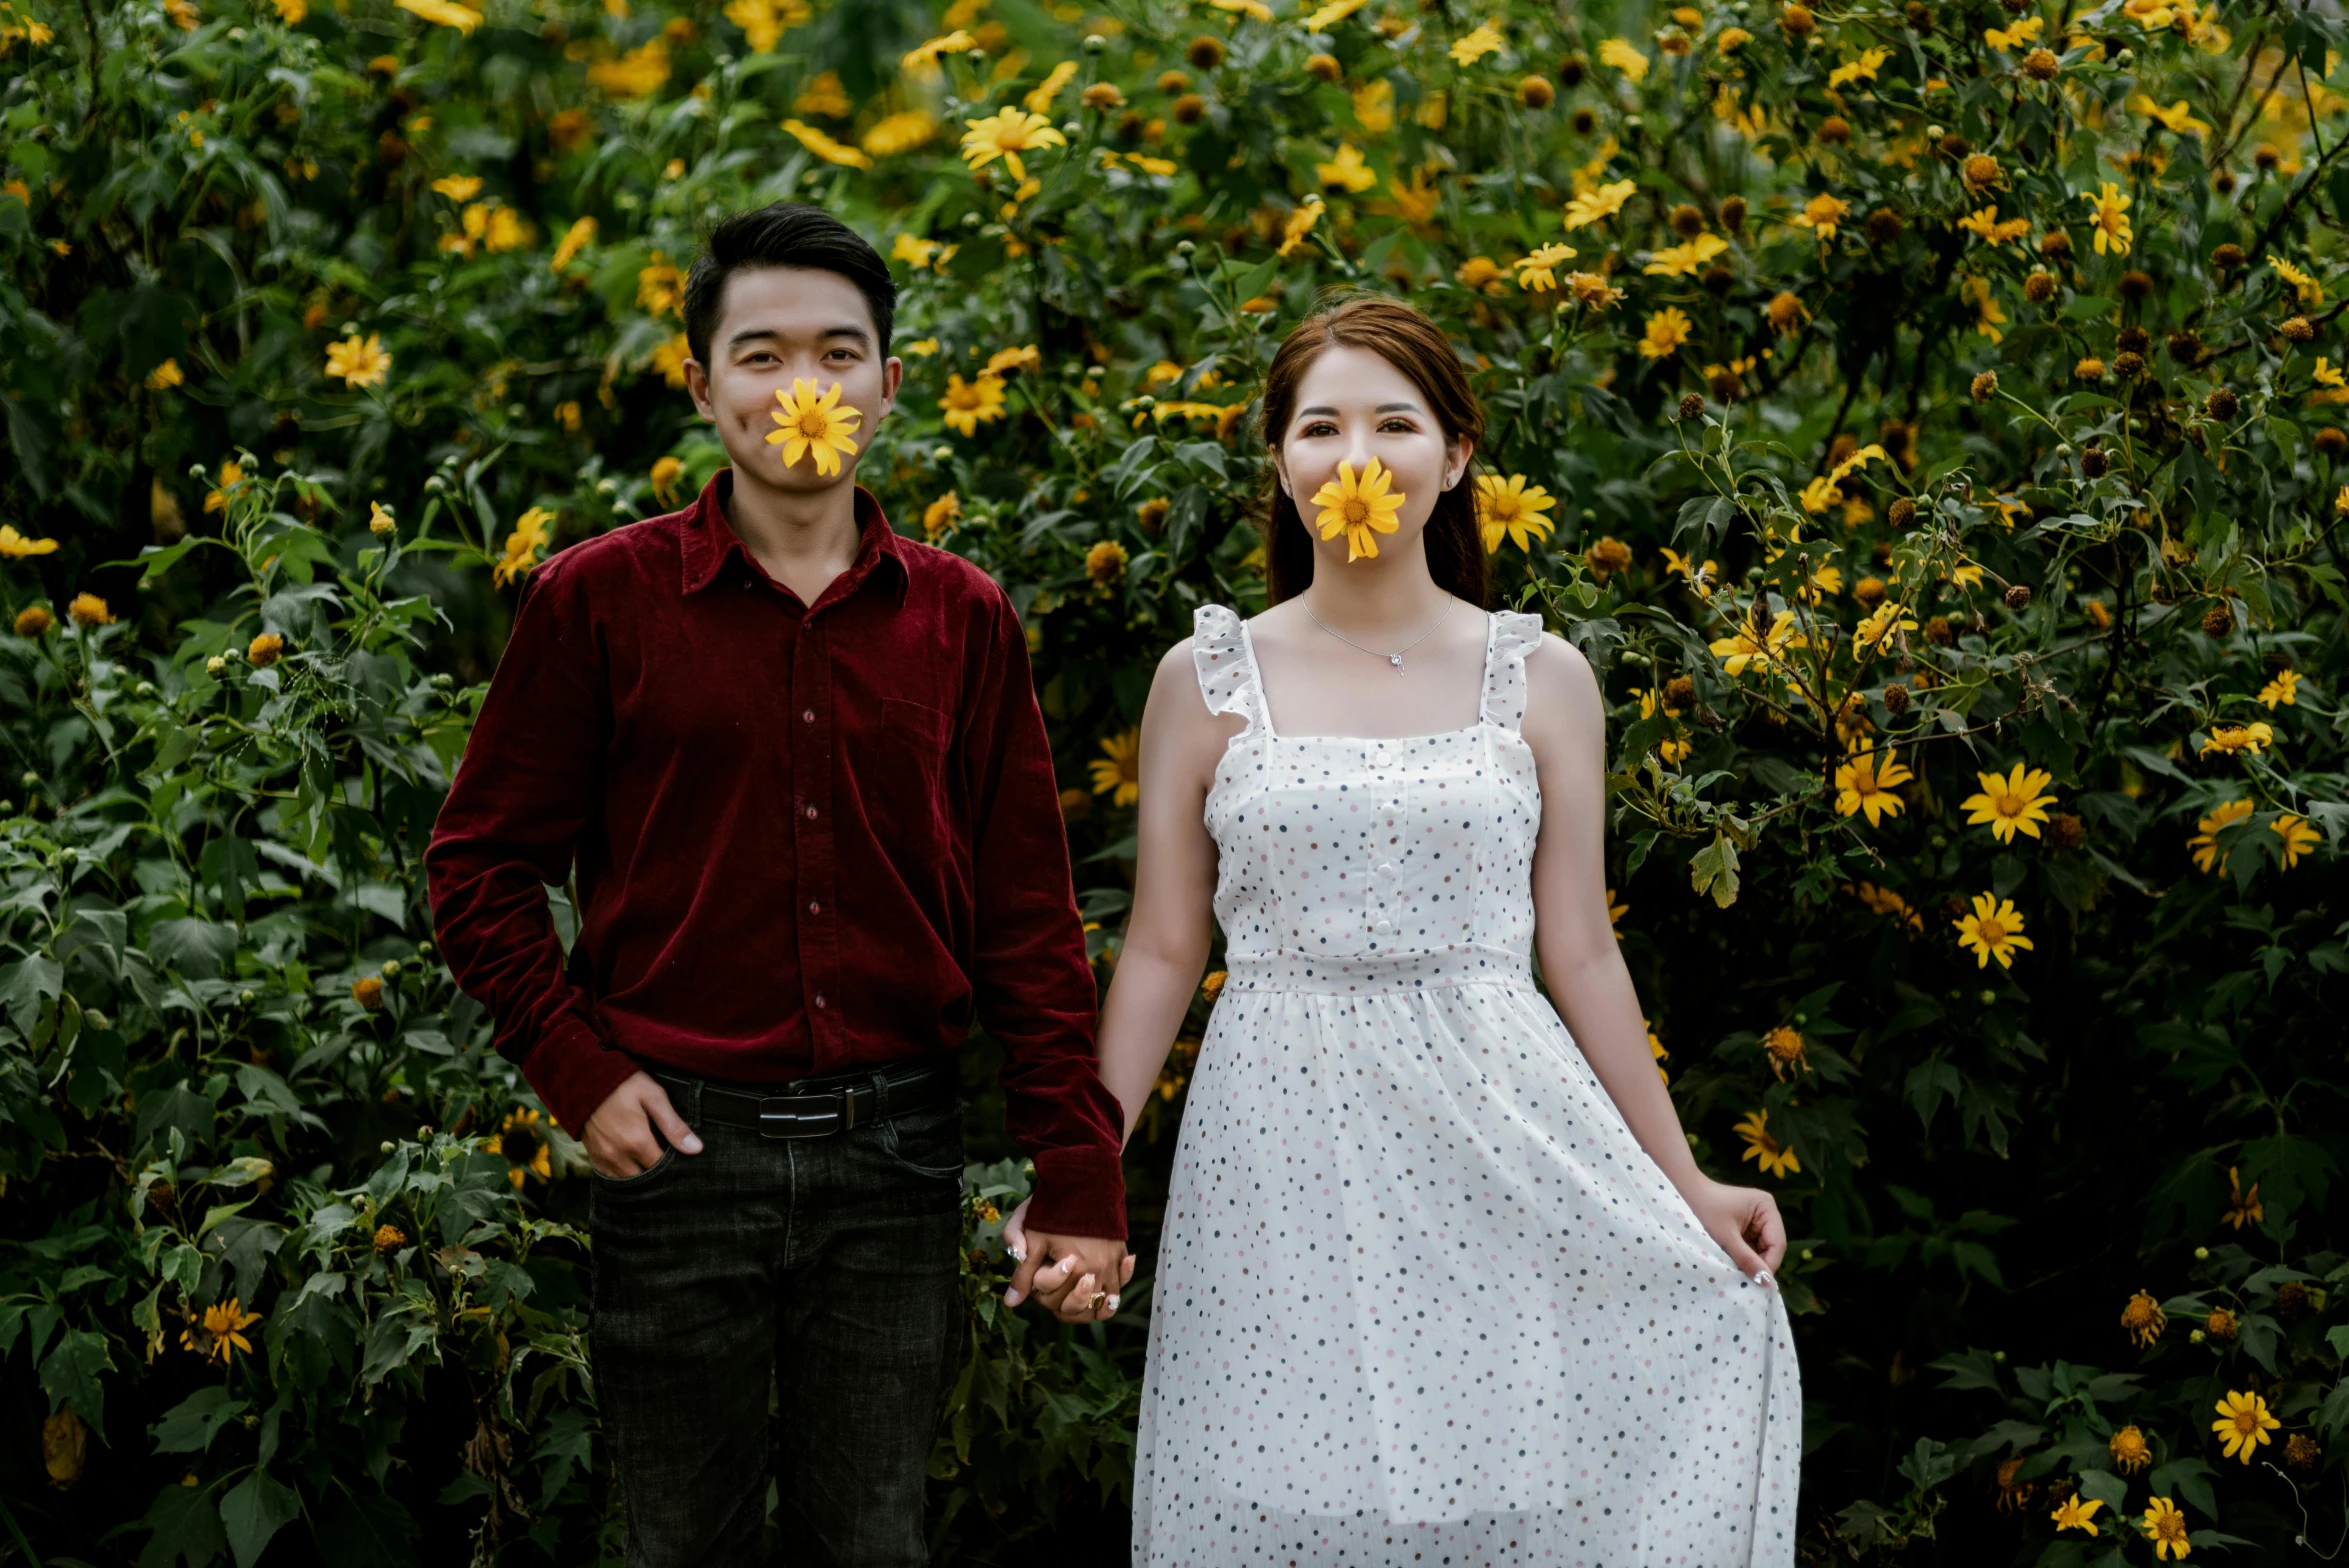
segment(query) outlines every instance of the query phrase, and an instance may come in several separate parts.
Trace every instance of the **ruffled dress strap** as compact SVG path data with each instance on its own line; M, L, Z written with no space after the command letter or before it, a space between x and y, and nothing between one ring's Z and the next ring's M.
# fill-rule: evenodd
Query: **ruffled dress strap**
M1544 637L1543 621L1538 614L1515 611L1496 611L1481 710L1482 718L1512 733L1518 733L1527 707L1526 658Z
M1222 604L1206 604L1195 608L1192 652L1196 674L1204 699L1211 714L1238 714L1247 721L1247 733L1264 729L1262 692L1240 615Z

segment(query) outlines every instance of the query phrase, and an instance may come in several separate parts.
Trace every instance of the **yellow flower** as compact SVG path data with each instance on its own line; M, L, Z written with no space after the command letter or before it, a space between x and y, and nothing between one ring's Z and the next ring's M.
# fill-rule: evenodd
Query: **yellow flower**
M2246 725L2214 725L2196 755L2207 755L2215 750L2229 755L2245 751L2256 753L2265 749L2273 740L2272 726L2263 721L2254 721Z
M1749 1112L1733 1129L1747 1145L1741 1159L1757 1161L1761 1169L1772 1176L1782 1178L1789 1173L1800 1173L1799 1161L1791 1149L1780 1145L1766 1130L1767 1112L1764 1108Z
M1466 66L1502 47L1502 37L1495 23L1487 21L1454 42L1448 51L1451 58L1457 65Z
M2212 129L2209 124L2192 116L2186 99L2181 98L2170 108L2164 109L2146 93L2138 92L2127 100L2127 109L2162 125L2173 133L2202 136Z
M1088 580L1098 587L1107 587L1123 578L1130 556L1122 544L1113 540L1098 541L1088 550L1085 560L1085 569Z
M105 599L93 593L84 592L76 595L68 607L68 617L74 625L88 630L113 623L116 619Z
M1037 371L1041 365L1040 349L1035 345L1006 347L991 355L983 369L987 373L998 373L1014 370Z
M1547 513L1556 501L1542 486L1527 484L1523 474L1511 474L1505 481L1492 475L1479 475L1476 481L1476 513L1487 553L1496 553L1504 537L1512 540L1521 551L1530 551L1535 540L1547 540L1555 528Z
M929 144L935 137L939 128L938 123L931 115L918 110L907 110L888 115L873 124L860 139L859 144L865 152L875 157L891 157L914 151Z
M247 661L255 668L266 668L276 663L283 656L284 640L279 634L263 632L251 639L246 652Z
M2156 1299L2141 1289L2125 1303L2120 1322L2139 1348L2149 1348L2157 1341L2167 1322L2166 1315Z
M1620 926L1622 920L1629 912L1628 906L1619 902L1616 889L1608 888L1606 892L1607 910L1611 928L1619 941L1621 937Z
M977 47L976 41L970 33L959 27L947 34L927 41L901 57L901 68L909 75L926 82L939 80L941 73L938 61L943 54L965 52Z
M1003 416L1005 403L1003 377L983 372L967 385L959 374L950 373L948 389L937 405L944 411L944 423L965 436L974 435L978 423L995 421Z
M2263 1398L2258 1392L2229 1392L2215 1404L2220 1419L2211 1424L2212 1430L2219 1435L2225 1457L2240 1459L2247 1467L2252 1461L2256 1448L2271 1442L2267 1434L2282 1425L2269 1411Z
M2043 18L2031 15L2006 28L1985 29L1984 40L1991 48L2012 54L2036 42L2045 24Z
M789 133L809 151L825 161L838 166L868 170L872 165L871 157L859 149L839 142L823 131L796 118L783 120L780 128Z
M1765 671L1786 649L1808 646L1807 639L1795 630L1796 617L1792 611L1780 610L1776 615L1769 631L1758 636L1750 619L1740 617L1734 635L1709 643L1710 651L1723 658L1725 671L1733 677L1741 675L1750 667Z
M1961 801L1959 809L1971 812L1966 825L1988 824L1996 841L2010 844L2018 831L2034 838L2040 837L2040 825L2048 820L2047 810L2056 797L2043 793L2053 774L2017 763L2004 778L1993 772L1978 772L1981 791Z
M655 346L651 356L651 365L661 371L667 384L674 388L683 388L686 384L684 365L690 357L689 339L682 333L677 333Z
M644 44L615 58L591 63L586 74L591 84L614 97L633 98L650 96L666 83L670 73L670 63L665 35L657 35Z
M2139 1521L2143 1534L2155 1543L2156 1561L2174 1558L2182 1561L2189 1553L2190 1547L2184 1515L2168 1497L2151 1498Z
M2099 1527L2093 1522L2092 1515L2104 1505L2098 1500L2082 1498L2076 1494L2065 1499L2050 1515L2058 1532L2067 1529L2080 1529L2093 1536L2100 1534Z
M1564 281L1566 289L1580 306L1592 309L1607 309L1619 304L1624 296L1622 291L1614 288L1607 283L1604 275L1580 271L1568 272Z
M503 586L528 574L536 564L538 552L549 542L549 525L555 518L555 512L533 505L520 517L505 543L502 559L493 566L493 584Z
M1994 956L2004 968L2011 968L2013 950L2032 948L2034 944L2022 934L2024 920L2010 900L1994 900L1993 895L1986 893L1974 895L1971 912L1953 924L1959 932L1960 945L1976 951L1979 968L1985 968Z
M777 390L774 395L779 407L769 413L778 429L766 433L766 444L782 446L785 467L795 466L803 455L811 455L819 476L829 477L842 471L841 455L855 455L860 448L851 435L861 423L861 409L838 406L842 388L837 380L819 398L814 381L795 377L790 394Z
M53 553L60 547L58 541L52 538L36 539L23 534L12 524L0 524L0 557L20 559Z
M461 34L469 36L483 21L483 13L447 0L395 0L396 7L416 15L428 22L457 29Z
M1357 123L1366 134L1376 136L1391 130L1394 123L1394 96L1392 83L1382 77L1357 87L1351 92L1352 109Z
M1917 630L1919 624L1907 613L1907 607L1888 599L1875 610L1862 618L1854 629L1854 648L1861 654L1883 652L1888 638L1896 632Z
M1235 14L1244 15L1256 21L1268 23L1274 21L1274 14L1263 0L1205 0L1214 8Z
M1905 805L1891 790L1894 785L1910 781L1913 774L1897 761L1895 750L1888 748L1880 759L1874 754L1872 741L1862 740L1835 772L1834 781L1837 790L1836 811L1846 817L1864 812L1871 827L1877 827L1883 815L1898 815Z
M1791 220L1794 225L1811 229L1823 240L1833 239L1840 221L1849 214L1849 204L1841 199L1829 194L1821 193L1810 198L1803 211Z
M211 1360L226 1365L237 1350L251 1354L253 1347L242 1331L261 1321L261 1314L242 1312L240 1298L232 1297L205 1309L200 1327L192 1324L182 1330L181 1345Z
M2130 252L2133 236L2126 210L2131 205L2131 198L2119 192L2115 182L2105 181L2098 196L2087 198L2095 203L2096 210L2092 220L2094 227L2094 248L2098 254L2126 255Z
M281 22L288 26L298 26L308 15L308 0L273 0L274 6Z
M2250 816L2255 808L2252 800L2244 799L2221 804L2211 813L2198 820L2197 833L2186 841L2198 870L2212 874L2224 874L2228 856L2217 848L2219 835L2225 828Z
M2031 221L2025 218L1998 220L1995 204L1980 209L1957 222L1959 227L1975 234L1987 243L1995 246L2016 243L2028 235Z
M2245 1223L2261 1223L2264 1219L2264 1209L2260 1199L2260 1184L2254 1181L2247 1195L2240 1187L2239 1167L2230 1166L2228 1172L2230 1191L2230 1205L2221 1218L2232 1227L2239 1230ZM2220 1315L2227 1310L2221 1307L2212 1312L2210 1322L2214 1333L2220 1324ZM2230 1326L2233 1321L2232 1315L2227 1313L2226 1321ZM2232 1337L2233 1329L2229 1326L2228 1337Z
M784 31L812 19L812 9L802 0L729 0L722 13L741 30L754 53L771 53ZM844 101L838 113L848 113L847 106Z
M1691 320L1677 307L1667 307L1648 318L1638 348L1643 357L1660 358L1674 354L1687 341L1692 329Z
M1704 233L1683 244L1652 252L1650 261L1643 269L1644 275L1683 276L1695 273L1729 248L1726 241L1711 233Z
M1314 164L1317 181L1325 188L1341 189L1349 193L1359 193L1377 184L1377 175L1367 164L1359 150L1350 143L1342 143L1334 159Z
M528 1175L534 1174L543 1180L552 1179L549 1145L541 1126L541 1113L532 1108L518 1108L504 1117L500 1132L500 1150L509 1162L507 1177L515 1190L520 1192Z
M393 361L390 353L381 347L379 334L370 334L363 339L354 335L328 347L325 375L344 379L348 387L357 388L384 382Z
M1066 146L1065 137L1041 114L1007 107L993 116L969 121L962 142L962 156L974 171L1001 157L1015 180L1025 180L1028 176L1020 154L1048 146Z
M532 237L531 228L515 209L499 206L489 214L486 247L493 254L521 248L529 243Z
M207 493L202 510L207 514L227 509L230 492L244 481L244 475L241 465L232 460L225 460L221 466L218 487ZM4 541L0 541L0 553L6 553Z
M598 230L598 220L592 216L578 218L571 224L558 244L550 261L550 270L558 274L592 242Z
M370 500L369 530L373 536L386 537L396 532L397 524L393 511L378 501Z
M1832 91L1853 82L1865 80L1873 82L1878 71L1891 57L1892 50L1881 47L1872 47L1865 50L1855 59L1830 71L1827 88Z
M1394 533L1400 526L1396 515L1407 496L1391 487L1391 475L1374 455L1358 477L1349 462L1339 463L1337 480L1326 481L1311 499L1321 509L1316 520L1322 539L1335 538L1342 530L1348 541L1348 562L1377 556L1375 532Z
M407 1243L408 1238L397 1226L387 1223L378 1226L372 1236L372 1247L378 1254L396 1251Z
M2305 307L2323 303L2325 297L2323 289L2315 277L2291 262L2281 257L2270 256L2269 261L2271 266L2283 280L2293 286L2297 292L2298 302ZM2342 384L2337 371L2329 384L2336 385Z
M638 271L637 303L639 307L654 316L680 313L684 294L684 272L666 260L662 252L655 251L649 264Z
M1284 223L1283 238L1275 253L1284 258L1292 254L1305 240L1317 223L1325 209L1319 202L1308 202L1292 210Z
M1622 37L1612 37L1601 43L1597 52L1600 62L1622 72L1635 84L1643 81L1650 64L1648 57Z
M1564 227L1569 231L1602 221L1619 213L1629 197L1637 191L1636 181L1622 180L1599 185L1572 198L1564 211Z
M2117 1471L2125 1475L2140 1473L2151 1463L2151 1451L2140 1428L2132 1423L2116 1431L2108 1442L2108 1451Z
M1369 0L1328 0L1310 15L1300 19L1299 26L1307 33L1324 32L1361 9Z
M1039 113L1048 112L1058 94L1078 73L1078 64L1073 61L1062 61L1050 71L1037 87L1023 96L1022 103L1026 109Z
M1556 289L1554 267L1578 254L1573 247L1555 243L1544 246L1512 263L1517 273L1517 284L1521 289L1536 292Z
M1809 1069L1806 1043L1800 1031L1790 1025L1780 1025L1767 1032L1761 1042L1775 1077L1782 1081L1790 1068L1798 1074Z
M161 391L184 384L185 376L175 357L164 359L145 379L144 383L149 389Z
M951 491L927 505L923 514L923 525L926 540L934 544L957 523L963 514L958 492Z
M2283 869L2293 869L2301 856L2317 847L2322 841L2322 837L2307 820L2293 813L2282 813L2270 825L2271 831L2276 832L2283 841L2279 853Z
M1103 738L1099 744L1103 755L1090 761L1093 793L1111 795L1113 806L1121 807L1134 804L1139 798L1139 777L1138 766L1139 730L1129 729L1123 733Z
M1791 335L1800 330L1804 322L1811 320L1810 313L1798 296L1790 291L1780 291L1769 301L1767 313L1773 331L1780 336Z

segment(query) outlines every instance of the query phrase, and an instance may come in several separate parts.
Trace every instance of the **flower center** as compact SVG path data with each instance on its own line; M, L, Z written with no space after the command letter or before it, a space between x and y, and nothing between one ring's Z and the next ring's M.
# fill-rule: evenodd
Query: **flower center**
M827 436L829 423L827 417L819 411L811 409L800 415L797 427L800 434L812 439L821 439Z
M1343 501L1343 513L1348 526L1360 526L1365 524L1370 514L1370 508L1360 497L1350 496Z
M1995 918L1979 920L1978 931L1981 939L1985 945L1995 947L2006 941L2006 934L2001 924Z
M2000 793L1994 806L1999 815L2005 817L2019 816L2025 808L2025 803L2022 798L2012 793Z

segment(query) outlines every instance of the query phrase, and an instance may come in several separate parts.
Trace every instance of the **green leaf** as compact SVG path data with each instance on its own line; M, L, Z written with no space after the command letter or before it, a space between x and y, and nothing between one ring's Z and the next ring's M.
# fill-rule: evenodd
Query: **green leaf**
M158 1453L199 1453L207 1451L217 1432L248 1409L248 1401L233 1398L224 1387L209 1386L199 1390L171 1410L150 1428Z
M1739 892L1738 857L1736 847L1725 832L1717 832L1712 843L1692 857L1690 867L1691 888L1699 894L1710 893L1717 907L1726 909L1734 903Z
M63 975L62 964L35 953L0 970L0 1002L19 1031L29 1034L44 999L54 999L61 994Z
M93 1433L103 1438L103 1390L99 1375L113 1369L107 1338L97 1330L68 1330L40 1363L40 1383L49 1398L52 1413L59 1405L70 1404Z
M299 1495L258 1468L220 1500L219 1511L238 1568L252 1568L276 1533L301 1513Z

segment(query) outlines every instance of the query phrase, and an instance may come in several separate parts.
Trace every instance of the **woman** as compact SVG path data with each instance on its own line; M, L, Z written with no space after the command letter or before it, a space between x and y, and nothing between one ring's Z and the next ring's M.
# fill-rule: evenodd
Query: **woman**
M1385 297L1355 297L1302 323L1268 371L1263 417L1273 468L1268 551L1271 608L1250 622L1211 604L1159 667L1142 726L1139 858L1133 915L1098 1033L1102 1075L1134 1125L1210 954L1210 910L1226 934L1228 972L1191 1079L1162 1234L1137 1453L1134 1560L1139 1564L1792 1564L1800 1430L1798 1372L1782 1298L1769 1277L1786 1244L1772 1197L1702 1175L1653 1064L1638 1000L1611 930L1603 859L1604 711L1589 664L1529 614L1488 613L1471 471L1483 421L1454 349L1426 316ZM1118 1285L1080 1277L1060 1299L1078 1317Z

